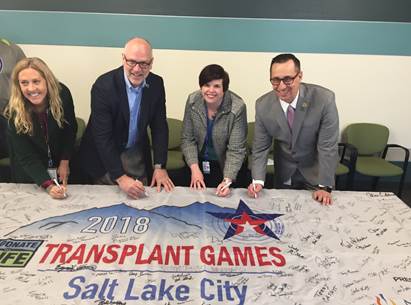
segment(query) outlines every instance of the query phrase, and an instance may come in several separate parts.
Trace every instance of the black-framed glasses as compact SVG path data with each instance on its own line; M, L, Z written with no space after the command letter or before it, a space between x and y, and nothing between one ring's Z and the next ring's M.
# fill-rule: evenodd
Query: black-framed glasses
M130 68L134 68L137 65L139 65L140 68L144 70L144 69L148 69L151 65L153 60L152 58L149 62L143 62L145 61L139 62L134 60L128 59L123 53L123 57L126 63Z
M270 81L273 86L277 87L280 85L281 81L287 86L291 86L293 83L295 79L300 73L300 71L298 71L295 76L292 77L288 76L281 78L276 77L270 78Z

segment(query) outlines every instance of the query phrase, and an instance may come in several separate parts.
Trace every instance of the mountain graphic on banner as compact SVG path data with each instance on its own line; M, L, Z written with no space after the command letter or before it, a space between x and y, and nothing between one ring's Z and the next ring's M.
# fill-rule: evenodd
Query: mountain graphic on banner
M5 235L10 238L47 238L61 236L66 236L68 232L73 234L92 233L95 235L130 233L132 226L149 224L151 234L164 234L164 232L184 232L188 234L199 233L205 230L214 230L212 225L216 220L214 217L206 212L221 213L233 213L236 209L220 207L209 202L195 202L187 206L182 207L170 206L161 206L150 210L134 208L122 203L100 208L94 208L68 214L46 218L21 227Z

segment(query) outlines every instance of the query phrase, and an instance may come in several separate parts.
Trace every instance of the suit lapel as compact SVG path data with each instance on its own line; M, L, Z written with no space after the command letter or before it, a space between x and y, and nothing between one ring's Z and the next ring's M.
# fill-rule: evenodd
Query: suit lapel
M274 101L272 107L272 113L270 113L269 117L274 118L275 118L278 124L283 131L283 132L287 134L287 137L291 137L291 132L286 118L280 102L278 98L273 91L274 99Z
M294 146L297 139L303 123L305 116L310 105L310 101L306 99L306 89L303 83L300 87L300 91L299 96L297 103L297 107L295 112L295 116L293 126L293 138L292 145Z
M120 67L116 76L116 80L119 91L120 103L119 107L123 117L127 124L127 128L129 128L130 114L127 92L124 76L124 71L122 67Z
M207 114L203 98L201 98L194 102L192 107L199 115L199 117L203 126L206 128L207 126Z

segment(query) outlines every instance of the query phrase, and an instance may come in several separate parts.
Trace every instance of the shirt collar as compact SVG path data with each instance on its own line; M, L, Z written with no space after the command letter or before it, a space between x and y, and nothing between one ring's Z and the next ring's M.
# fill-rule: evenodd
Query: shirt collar
M280 99L279 98L281 106L284 112L286 113L288 106L291 105L295 110L297 106L297 102L299 97L299 91L298 91L296 96L291 103L286 102Z

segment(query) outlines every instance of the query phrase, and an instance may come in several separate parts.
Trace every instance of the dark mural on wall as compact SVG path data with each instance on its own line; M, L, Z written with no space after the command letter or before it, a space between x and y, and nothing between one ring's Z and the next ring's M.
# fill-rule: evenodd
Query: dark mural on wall
M205 1L181 0L113 0L106 1L96 0L72 0L66 1L44 0L0 0L0 10L22 10L55 11L90 12L133 14L189 16L248 18L291 19L334 20L373 21L406 22L411 22L411 0L405 0L253 0L209 0Z

